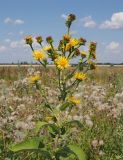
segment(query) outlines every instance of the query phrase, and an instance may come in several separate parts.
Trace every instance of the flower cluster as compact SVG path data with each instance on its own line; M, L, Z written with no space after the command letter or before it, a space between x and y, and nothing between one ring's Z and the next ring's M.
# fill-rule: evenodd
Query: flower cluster
M43 43L43 38L40 36L39 36L35 38L38 44L40 44L41 48L41 50L35 50L33 47L33 43L34 41L32 37L30 36L28 36L25 38L26 44L30 45L31 48L33 52L33 56L35 60L39 62L40 62L45 68L47 64L52 61L57 68L57 69L62 70L66 69L69 67L72 60L73 59L77 57L78 57L76 61L76 62L79 66L85 64L89 66L88 68L90 69L94 69L95 68L95 64L93 62L96 58L96 43L94 42L90 42L88 52L82 50L82 46L86 45L86 39L82 38L83 37L79 38L71 37L73 36L69 33L70 27L72 23L76 18L77 17L73 14L69 14L66 20L66 25L68 29L68 32L61 37L63 38L59 41L58 46L54 46L53 41L54 43L54 39L50 36L49 35L46 39L47 45L45 46L43 46L42 41ZM78 60L79 58L79 62ZM79 68L78 69L79 71Z

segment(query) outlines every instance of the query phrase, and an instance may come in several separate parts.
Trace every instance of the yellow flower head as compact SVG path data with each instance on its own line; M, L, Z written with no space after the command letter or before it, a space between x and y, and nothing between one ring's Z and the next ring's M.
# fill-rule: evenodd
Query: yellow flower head
M75 38L71 38L70 41L71 46L75 47L75 46L79 45L80 41L79 40Z
M84 51L83 52L82 50L81 55L84 59L87 55L88 54Z
M39 75L33 75L35 76L30 76L29 79L30 84L31 83L35 83L39 81L41 79Z
M56 59L55 60L55 64L56 64L58 69L62 70L69 67L69 60L64 56L60 56Z
M74 76L75 79L81 81L85 80L86 78L87 80L87 75L85 73L77 72L76 72Z
M70 43L67 43L65 47L65 51L70 51L71 47L72 47Z
M52 50L51 46L46 46L42 49L45 51L49 52L49 54Z
M27 36L26 38L25 36L25 40L26 44L32 45L33 41L32 36Z
M33 54L33 58L38 61L44 60L45 58L45 53L41 50L34 50Z
M80 99L79 99L74 96L70 96L72 97L68 97L68 101L74 103L76 105L80 104Z

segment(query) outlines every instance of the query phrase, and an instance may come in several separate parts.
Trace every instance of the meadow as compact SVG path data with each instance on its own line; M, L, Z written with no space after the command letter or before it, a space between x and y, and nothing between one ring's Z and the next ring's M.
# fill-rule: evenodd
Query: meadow
M52 106L58 106L58 101L57 97L59 93L57 86L56 71L55 67L48 67L45 69L40 66L0 66L0 160L41 160L50 159L44 149L43 151L44 146L43 141L48 142L46 147L44 148L50 151L57 145L58 146L62 144L79 144L81 147L85 156L78 158L74 154L66 155L68 153L64 152L69 148L62 149L62 155L57 149L57 156L51 159L67 160L75 160L79 159L86 160L123 160L123 66L97 66L96 69L89 73L88 79L80 84L79 85L74 94L81 102L79 103L70 110L66 108L65 112L59 112L58 119L59 122L63 122L67 120L71 120L76 122L80 121L82 123L77 126L72 125L72 128L67 130L65 134L63 133L61 138L58 139L54 133L53 129L56 131L54 128L50 129L50 136L46 129L46 126L42 128L38 126L36 122L42 121L46 123L56 123L47 108L44 110L43 102L44 98L40 93L36 86L28 82L28 77L35 74L39 74L42 78L38 83L42 85L46 92L46 96ZM34 150L28 151L28 143L24 144L27 148L24 152L18 149L20 145L12 148L13 144L22 144L25 139L34 137L35 135L41 138L40 144L41 152L35 152ZM71 72L74 68L74 67L68 68ZM56 141L54 145L52 138ZM64 132L64 125L62 129L62 132ZM43 136L47 134L47 138Z
M84 37L76 38L71 35L70 28L72 23L76 20L76 16L73 14L69 14L65 20L65 24L67 30L58 43L58 47L54 45L54 39L50 36L46 37L46 44L41 42L45 41L41 36L35 37L29 36L25 37L25 43L31 48L33 59L41 65L38 66L0 66L0 160L80 160L123 160L123 73L122 66L96 66L96 51L97 43L93 41L88 42ZM76 66L72 67L71 65L73 60L76 62ZM48 66L49 62L53 62L54 66ZM86 46L87 50L83 50L83 46Z

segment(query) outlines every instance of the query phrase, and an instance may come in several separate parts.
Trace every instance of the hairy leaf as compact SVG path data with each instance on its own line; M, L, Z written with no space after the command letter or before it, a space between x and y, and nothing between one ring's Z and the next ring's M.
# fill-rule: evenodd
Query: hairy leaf
M78 160L87 160L86 156L83 150L82 149L82 148L75 144L76 145L70 145L68 146L71 151L73 151L73 153L77 156Z

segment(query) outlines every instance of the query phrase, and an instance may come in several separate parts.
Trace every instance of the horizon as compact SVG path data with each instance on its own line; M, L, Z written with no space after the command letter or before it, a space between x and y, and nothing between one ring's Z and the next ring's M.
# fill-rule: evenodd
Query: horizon
M54 39L56 45L61 37L65 33L66 29L65 24L64 26L66 16L70 13L76 14L77 20L73 24L71 32L72 32L73 37L82 37L90 41L97 41L97 63L123 63L123 38L122 34L123 30L123 17L122 0L117 1L111 0L107 1L105 0L100 2L97 0L93 0L93 2L90 6L90 0L85 0L87 1L82 0L67 2L64 0L58 2L57 0L49 1L48 0L42 1L39 0L30 2L29 0L26 1L22 0L18 2L14 0L12 2L8 2L8 0L1 1L0 11L1 15L0 22L1 29L0 36L0 63L16 63L19 61L31 63L31 62L35 63L35 61L33 60L31 51L29 47L25 45L24 40L25 35L31 35L35 36L40 35L45 39L47 36L51 35ZM34 43L35 48L39 47ZM84 49L87 50L86 46Z

